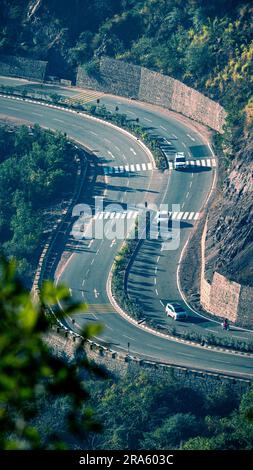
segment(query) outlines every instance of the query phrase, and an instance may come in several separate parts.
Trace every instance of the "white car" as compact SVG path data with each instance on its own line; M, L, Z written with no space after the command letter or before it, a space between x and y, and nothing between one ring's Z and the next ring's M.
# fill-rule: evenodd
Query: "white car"
M175 156L175 159L174 164L175 170L181 169L185 169L187 165L185 156L184 152L177 152Z
M168 316L172 317L175 321L186 320L188 317L187 313L181 305L177 303L167 303L165 309L167 316Z

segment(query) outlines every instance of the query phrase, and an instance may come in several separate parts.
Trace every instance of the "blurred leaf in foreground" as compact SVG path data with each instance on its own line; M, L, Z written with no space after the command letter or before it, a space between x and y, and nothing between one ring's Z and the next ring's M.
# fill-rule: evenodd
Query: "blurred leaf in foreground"
M0 263L0 449L45 449L68 448L67 444L73 435L83 439L89 431L100 431L100 425L96 422L93 412L84 405L88 398L88 394L84 386L84 378L88 373L105 376L104 371L89 361L83 351L83 346L77 345L77 351L83 354L75 354L75 360L71 362L54 356L42 338L48 333L50 327L48 317L45 313L48 306L56 303L58 298L68 300L67 289L63 287L58 288L47 282L42 289L41 301L36 303L32 301L30 293L24 289L16 276L14 263L1 258ZM46 441L33 424L39 418L39 404L42 400L47 401L57 396L67 398L68 405L65 415L65 427L47 434ZM102 327L98 326L85 328L82 335L85 341L92 335L100 331ZM68 314L73 314L72 307L68 305ZM75 313L79 308L76 303L73 308ZM84 308L81 304L79 311Z

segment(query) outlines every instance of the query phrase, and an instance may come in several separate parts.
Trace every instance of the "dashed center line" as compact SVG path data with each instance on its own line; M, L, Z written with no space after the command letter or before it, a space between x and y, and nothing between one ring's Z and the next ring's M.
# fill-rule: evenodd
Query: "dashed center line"
M31 112L31 114L41 117L42 117L42 114L35 112Z
M63 120L57 118L53 118L53 120L61 123L65 123L64 122Z

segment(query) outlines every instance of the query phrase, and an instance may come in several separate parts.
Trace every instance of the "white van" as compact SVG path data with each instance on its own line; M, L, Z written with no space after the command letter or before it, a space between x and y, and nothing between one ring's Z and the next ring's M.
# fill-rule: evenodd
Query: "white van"
M181 169L185 169L187 165L186 164L186 160L184 152L177 152L175 156L175 159L174 164L175 170Z

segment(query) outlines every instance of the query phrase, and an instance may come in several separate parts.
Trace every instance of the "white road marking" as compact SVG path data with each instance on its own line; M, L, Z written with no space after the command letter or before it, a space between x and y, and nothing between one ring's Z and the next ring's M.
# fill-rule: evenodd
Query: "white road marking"
M145 121L153 123L152 122L152 120L148 119L149 118L144 118Z
M96 136L99 135L95 132L90 130L89 132L94 135Z
M65 123L64 122L63 120L57 118L53 118L53 120L61 123Z
M194 212L191 212L188 218L188 220L191 220L194 216Z
M70 287L69 290L70 296L72 296L72 289Z
M158 293L157 289L155 289L156 295L158 295Z
M42 117L42 114L35 112L31 112L31 114L41 117Z
M82 283L82 287L83 287L85 283L85 279L83 279Z
M6 108L11 110L20 111L19 108L14 107L6 106Z
M135 341L135 339L127 335L123 335L125 334L121 335L133 341Z
M94 241L94 239L91 239L89 243L88 248L90 248Z
M188 198L190 193L189 194L189 190L186 195L186 200Z
M114 160L115 158L111 151L107 151L108 155L109 154Z
M186 148L187 148L186 144L183 142L182 141L182 145Z
M161 301L163 300L160 300L160 303L164 308L165 304Z
M154 284L155 286L157 281L155 277L154 279Z
M213 362L215 362L227 364L231 364L231 361L225 361L216 359L212 359Z
M95 298L98 298L99 294L100 295L96 288L94 288L94 292Z
M133 148L130 148L130 151L135 155L137 155Z
M160 127L160 128L167 132L167 129L165 127L161 126Z
M195 138L193 138L190 134L186 134L191 140L195 142Z
M191 357L192 359L192 354L185 353L181 352L176 353L184 356Z

